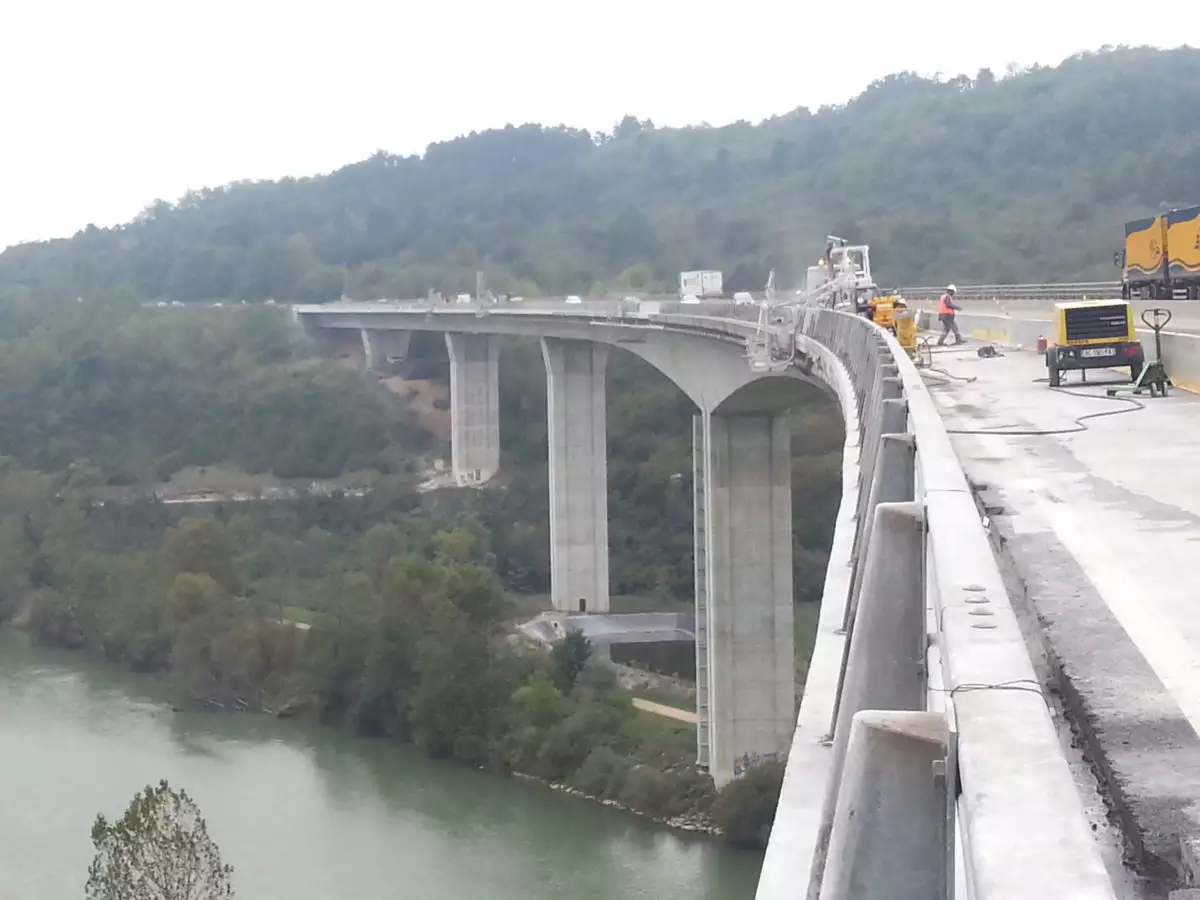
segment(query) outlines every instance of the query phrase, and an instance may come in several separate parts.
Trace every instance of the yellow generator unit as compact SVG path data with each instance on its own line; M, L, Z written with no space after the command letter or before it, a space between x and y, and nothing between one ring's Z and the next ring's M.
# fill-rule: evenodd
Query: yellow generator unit
M1129 367L1132 381L1137 381L1145 363L1145 355L1141 344L1137 339L1132 306L1125 300L1099 300L1059 303L1055 304L1055 346L1047 347L1046 358L1050 387L1059 387L1063 371L1080 370L1085 381L1087 369Z

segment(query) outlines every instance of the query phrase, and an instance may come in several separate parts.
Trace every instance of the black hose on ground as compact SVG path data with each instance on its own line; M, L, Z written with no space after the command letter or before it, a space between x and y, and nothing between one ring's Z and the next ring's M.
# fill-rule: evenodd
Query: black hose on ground
M994 429L947 429L947 433L962 435L1035 436L1055 436L1083 432L1089 430L1085 423L1090 420L1132 412L1145 409L1144 403L1130 397L1109 396L1105 394L1086 393L1060 388L1050 388L1054 392L1087 399L1096 399L1126 404L1121 408L1095 412L1076 417L1073 421L1073 426L1059 429L1022 429L1017 426L999 426ZM1033 383L1045 383L1049 380L1044 378L1033 379Z

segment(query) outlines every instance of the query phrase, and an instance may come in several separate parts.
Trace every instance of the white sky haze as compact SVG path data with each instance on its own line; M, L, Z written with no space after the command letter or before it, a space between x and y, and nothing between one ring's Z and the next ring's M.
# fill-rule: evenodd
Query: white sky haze
M844 102L877 78L899 70L972 74L985 65L1001 75L1008 62L1055 64L1071 54L1109 44L1200 45L1200 17L1193 0L1158 0L1153 16L1126 16L1097 2L904 0L837 5L798 0L612 0L589 4L546 0L390 0L154 0L0 0L0 244L69 235L90 222L105 226L130 219L155 198L174 200L190 189L238 180L324 173L383 149L405 154L473 130L531 121L606 130L627 112L666 125L755 121L802 106Z

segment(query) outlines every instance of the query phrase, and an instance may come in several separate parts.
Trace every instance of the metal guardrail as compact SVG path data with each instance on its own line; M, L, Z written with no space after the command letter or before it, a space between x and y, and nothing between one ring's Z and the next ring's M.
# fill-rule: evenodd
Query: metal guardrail
M994 300L1017 299L1075 300L1086 299L1119 299L1121 295L1121 283L1117 281L1049 284L965 285L957 285L957 294L960 298ZM946 285L933 286L903 287L898 289L901 295L909 299L926 300L936 300L944 293Z
M633 300L645 304L673 304L711 316L712 308L733 305L729 298L705 299L684 305L676 294L612 293L598 296L580 296L580 303L568 303L566 295L498 301L494 304L460 303L452 296L441 300L389 298L349 301L354 304L376 304L385 308L475 309L480 307L494 309L544 309L565 307L594 306L598 304L630 304ZM1038 300L1112 299L1121 297L1121 282L1114 281L1044 284L959 285L957 294L962 299L1003 300L1007 299ZM945 291L945 285L902 287L897 289L906 299L935 300ZM237 308L264 305L216 301L181 304L158 301L142 303L144 307L196 306ZM761 291L748 292L756 302L761 302L767 295ZM794 291L779 291L780 299L794 300ZM279 303L270 304L281 307L309 306L305 304ZM345 306L344 302L329 302L326 306Z

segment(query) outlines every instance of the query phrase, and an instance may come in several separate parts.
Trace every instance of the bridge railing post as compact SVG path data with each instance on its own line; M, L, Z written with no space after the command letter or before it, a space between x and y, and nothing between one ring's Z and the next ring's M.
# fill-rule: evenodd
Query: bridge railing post
M833 750L812 873L816 884L822 875L841 786L851 721L863 710L923 710L925 705L924 673L925 643L925 588L923 580L925 549L925 519L922 504L910 502L878 504L874 512L873 538L867 557L859 610L847 640L833 727Z
M857 599L862 583L864 566L869 549L875 509L880 503L909 501L915 499L914 467L915 461L915 443L907 431L907 402L900 397L889 398L886 390L876 416L880 433L873 452L868 451L874 461L869 481L864 477L860 485L858 523L852 560L853 570L849 600L846 605L843 628L848 630L857 609Z
M946 848L948 844L946 756L948 734L944 715L921 711L870 711L858 712L851 721L845 768L833 818L828 861L819 893L820 900L944 900L948 895Z

